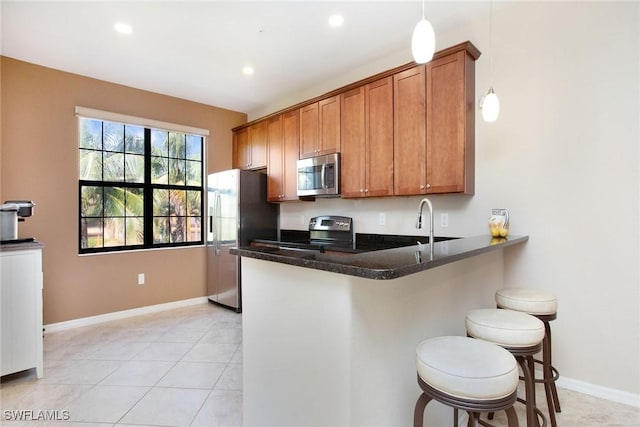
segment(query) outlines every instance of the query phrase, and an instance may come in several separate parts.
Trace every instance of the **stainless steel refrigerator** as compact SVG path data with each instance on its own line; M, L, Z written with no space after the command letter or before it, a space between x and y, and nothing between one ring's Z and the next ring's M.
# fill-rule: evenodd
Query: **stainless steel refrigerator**
M241 278L241 258L228 252L232 247L248 246L253 239L278 240L278 225L279 205L267 203L267 177L264 173L234 169L209 175L207 182L208 191L207 198L207 279L208 297L210 301L226 306L240 312L242 307Z

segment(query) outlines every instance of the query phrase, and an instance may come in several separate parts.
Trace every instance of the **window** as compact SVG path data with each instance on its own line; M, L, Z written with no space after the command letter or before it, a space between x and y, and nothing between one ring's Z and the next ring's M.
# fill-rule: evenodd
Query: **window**
M203 210L203 166L204 136L182 131L175 131L142 125L84 117L79 117L79 197L80 214L79 252L86 253L194 245L203 244L202 214Z

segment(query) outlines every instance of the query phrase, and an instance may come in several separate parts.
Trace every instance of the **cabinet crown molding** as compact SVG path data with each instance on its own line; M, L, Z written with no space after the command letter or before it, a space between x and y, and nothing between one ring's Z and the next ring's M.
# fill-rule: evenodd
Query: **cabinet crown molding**
M378 80L398 73L416 66L417 64L413 61L400 66L374 75L352 83L311 99L303 101L299 103L246 123L231 129L234 133L261 121L267 120L279 115L287 113L314 103L340 94ZM466 41L441 50L435 53L432 60L452 54L459 51L464 51L475 61L480 57L481 53L479 49L470 41Z

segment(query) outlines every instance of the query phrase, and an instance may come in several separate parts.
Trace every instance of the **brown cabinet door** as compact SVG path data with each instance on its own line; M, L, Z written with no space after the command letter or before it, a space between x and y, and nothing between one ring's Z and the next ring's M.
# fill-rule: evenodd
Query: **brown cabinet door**
M251 152L249 142L248 128L244 128L234 133L234 149L233 168L242 169L248 169L251 162Z
M344 93L341 100L341 194L342 198L364 197L365 181L366 148L365 143L365 87L361 86Z
M366 126L366 158L364 163L366 172L365 196L388 196L393 195L394 169L393 93L393 77L388 77L369 84L365 86L366 114L365 118Z
M251 152L249 167L251 169L259 169L267 167L267 121L264 120L249 127L249 140Z
M297 161L299 157L300 137L300 110L295 110L284 114L283 119L284 144L283 163L284 182L283 187L283 200L298 200L297 191Z
M458 192L473 193L474 143L473 79L468 79L467 66L475 67L473 61L466 58L466 52L462 51L431 62L427 65L426 94L427 100L427 180L429 193L451 193Z
M340 152L340 130L341 124L340 105L340 94L318 102L319 118L319 149L318 154L321 155Z
M425 72L425 66L421 65L393 75L394 86L394 195L413 195L426 193L426 126L425 91L426 87Z
M281 201L284 191L284 163L283 165L284 153L283 123L282 116L278 116L268 120L267 127L268 152L267 173L268 177L267 182L267 197L268 201L277 202Z
M319 152L319 116L318 103L316 102L300 109L300 151L299 159L317 156Z

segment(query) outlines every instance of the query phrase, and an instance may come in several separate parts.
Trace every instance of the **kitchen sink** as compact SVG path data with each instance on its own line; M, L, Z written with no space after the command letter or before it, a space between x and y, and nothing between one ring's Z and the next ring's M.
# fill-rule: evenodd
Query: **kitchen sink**
M373 251L411 246L417 245L418 241L423 244L429 244L429 237L423 235L419 236L415 235L390 235L366 234L356 233L356 249L359 251ZM441 236L435 236L433 241L438 242L459 239L459 237Z

